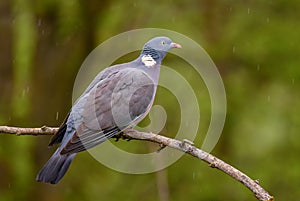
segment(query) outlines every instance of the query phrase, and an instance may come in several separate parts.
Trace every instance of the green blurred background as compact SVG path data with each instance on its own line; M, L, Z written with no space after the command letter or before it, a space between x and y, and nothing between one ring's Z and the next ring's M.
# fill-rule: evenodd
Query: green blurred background
M85 58L97 45L116 34L133 29L149 27L169 29L182 33L199 43L209 54L219 69L226 89L228 110L225 127L221 138L212 153L256 179L278 200L297 200L300 196L300 164L299 160L300 144L299 132L300 128L300 54L300 2L296 0L245 1L217 0L193 1L189 0L147 1L98 1L94 0L82 1L71 0L67 1L49 0L38 1L14 0L1 0L0 8L0 124L26 127L59 126L72 104L72 89L77 72ZM81 153L74 161L69 171L60 183L55 186L35 182L36 174L55 149L47 149L48 136L24 136L20 137L0 134L0 201L17 200L110 200L145 200L175 201L184 200L218 201L225 200L238 201L255 200L254 196L242 185L221 172L210 168L204 163L189 156L185 156L165 170L155 173L143 175L128 175L111 170L100 164L87 153ZM160 88L156 101L164 104L170 113L164 134L170 136L177 128L178 118L176 101L171 101L172 97L162 98L167 92ZM207 92L203 89L198 89L204 93L197 98L205 100L199 104L202 112L199 135L194 142L199 147L209 123L209 114L210 106ZM199 77L193 77L194 73L180 69L177 59L171 54L166 57L166 62L183 72L197 90ZM120 142L120 146L128 147L133 150L156 145L143 142Z

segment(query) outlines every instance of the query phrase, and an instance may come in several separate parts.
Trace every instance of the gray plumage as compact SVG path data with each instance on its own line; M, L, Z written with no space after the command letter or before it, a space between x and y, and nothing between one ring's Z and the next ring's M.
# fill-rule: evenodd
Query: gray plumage
M72 161L77 153L93 147L112 137L127 128L135 126L139 122L147 115L153 103L158 83L161 62L170 48L180 48L181 46L172 42L168 37L157 37L152 39L145 44L139 57L131 62L115 65L107 68L98 74L85 91L77 100L58 131L51 139L49 146L60 143L60 145L36 177L37 181L55 184L63 177Z

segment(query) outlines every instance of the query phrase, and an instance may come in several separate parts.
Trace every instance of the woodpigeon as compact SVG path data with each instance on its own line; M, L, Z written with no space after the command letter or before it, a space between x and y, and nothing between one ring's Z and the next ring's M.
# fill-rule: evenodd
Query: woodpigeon
M71 110L57 132L50 140L49 146L60 143L60 145L38 174L36 179L40 182L55 184L59 182L66 172L72 161L77 153L93 147L118 134L127 128L131 128L143 119L148 113L153 103L158 83L160 69L160 65L168 50L172 48L181 48L181 46L173 42L167 37L157 37L152 39L145 44L139 57L133 61L109 67L100 72L74 104Z

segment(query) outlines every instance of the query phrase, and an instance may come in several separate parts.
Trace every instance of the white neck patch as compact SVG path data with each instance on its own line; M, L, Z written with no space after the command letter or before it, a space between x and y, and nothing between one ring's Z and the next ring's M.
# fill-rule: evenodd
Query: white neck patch
M142 63L147 67L153 67L156 63L156 61L150 56L152 55L147 54L149 55L145 55L140 59L142 59Z

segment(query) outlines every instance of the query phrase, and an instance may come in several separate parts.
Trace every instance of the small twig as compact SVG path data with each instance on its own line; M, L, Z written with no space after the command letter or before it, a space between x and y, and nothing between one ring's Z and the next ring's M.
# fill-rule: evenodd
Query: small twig
M257 180L253 180L245 174L228 164L214 156L204 151L199 149L193 145L193 143L187 140L180 141L178 140L155 134L136 131L131 129L122 134L122 138L141 140L149 141L157 143L162 146L167 146L181 151L191 155L209 164L210 167L218 169L222 171L236 180L240 182L252 191L257 199L261 201L272 201L275 199L269 193L260 186ZM20 135L54 135L58 128L44 126L40 128L20 128L16 127L0 126L0 133L4 133Z
M57 132L58 128L54 127L51 127L43 126L40 128L24 128L16 127L4 126L0 126L0 133L4 133L18 135L31 135L35 136L40 135L53 135Z

